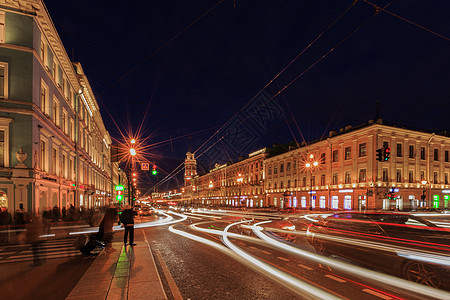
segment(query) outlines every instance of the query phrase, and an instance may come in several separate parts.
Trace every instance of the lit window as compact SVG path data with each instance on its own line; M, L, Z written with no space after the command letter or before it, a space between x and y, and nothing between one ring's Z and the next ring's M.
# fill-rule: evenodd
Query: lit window
M0 98L7 99L8 97L8 64L3 62L0 62Z

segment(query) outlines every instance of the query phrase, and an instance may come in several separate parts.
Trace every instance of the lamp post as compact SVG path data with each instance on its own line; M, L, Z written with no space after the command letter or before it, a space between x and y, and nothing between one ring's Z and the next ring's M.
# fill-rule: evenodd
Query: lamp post
M132 181L132 186L129 186L129 204L132 205L134 204L134 192L137 184L136 183L137 178L136 177L137 175L134 166L134 157L136 154L136 150L134 147L134 146L136 142L134 138L130 141L131 146L129 150L129 152L131 156L131 171L133 176Z
M309 201L310 199L309 204L310 208L312 208L312 190L313 186L312 177L313 169L315 169L319 164L319 163L315 158L314 154L311 153L305 163L305 168L310 171L310 187L309 196L310 194Z
M239 194L238 203L240 206L241 202L241 184L243 183L243 179L241 174L240 173L238 174L237 183L239 187Z
M213 183L210 179L209 184L209 194L210 194L209 196L210 200L210 204L212 204L212 193Z
M421 182L423 186L423 192L421 198L422 202L425 206L432 207L431 190L431 182L429 182L426 180L422 180ZM428 184L429 186L429 191L428 195L429 201L426 200L426 193L425 195L426 189L426 185ZM429 202L429 205L427 205L427 202Z

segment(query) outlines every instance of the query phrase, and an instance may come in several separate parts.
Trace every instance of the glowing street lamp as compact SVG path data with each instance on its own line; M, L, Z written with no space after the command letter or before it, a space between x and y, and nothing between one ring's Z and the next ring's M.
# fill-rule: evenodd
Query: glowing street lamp
M309 198L310 202L310 208L312 205L312 190L313 186L312 177L313 169L315 169L319 164L320 163L316 160L315 159L314 154L311 153L309 156L309 160L307 160L305 164L305 168L310 171L310 185L311 187L309 192L310 196Z

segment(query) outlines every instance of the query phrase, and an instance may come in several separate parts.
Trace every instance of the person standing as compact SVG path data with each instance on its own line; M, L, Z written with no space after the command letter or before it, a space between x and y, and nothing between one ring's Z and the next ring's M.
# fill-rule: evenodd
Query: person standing
M127 238L129 235L129 245L133 246L137 245L134 242L134 213L130 205L126 205L124 210L120 216L120 221L121 221L123 225L125 230L124 235L124 244L127 245Z

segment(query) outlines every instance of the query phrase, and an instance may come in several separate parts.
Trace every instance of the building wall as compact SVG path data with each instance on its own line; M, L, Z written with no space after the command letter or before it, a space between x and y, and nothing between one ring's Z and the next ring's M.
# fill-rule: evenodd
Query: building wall
M79 64L72 65L47 12L42 1L31 1L5 2L0 13L4 12L5 24L0 30L0 35L4 35L4 43L0 43L0 63L8 65L4 76L7 81L7 92L0 100L0 130L4 130L8 134L4 143L6 160L4 167L0 167L0 204L4 203L11 210L22 208L29 211L41 211L46 207L56 205L60 207L70 204L92 206L108 204L107 199L112 196L112 166L110 162L109 148L111 141L102 121L96 101L86 77ZM21 166L16 154L21 149L28 155ZM46 106L41 108L42 85L46 90ZM82 104L78 90L88 99L86 104ZM88 115L88 109L94 114ZM80 109L88 104L87 109ZM76 74L74 66L78 69Z

